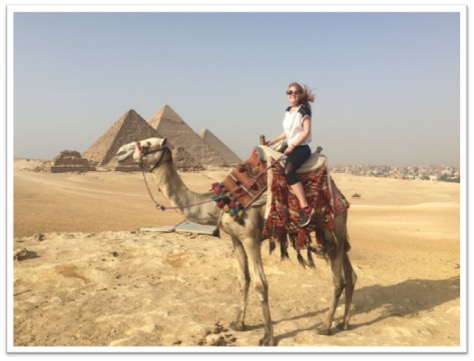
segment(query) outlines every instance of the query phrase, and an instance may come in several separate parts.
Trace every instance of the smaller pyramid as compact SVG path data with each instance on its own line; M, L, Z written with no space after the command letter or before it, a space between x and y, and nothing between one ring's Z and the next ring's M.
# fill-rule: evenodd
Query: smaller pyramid
M228 166L224 159L207 144L203 140L198 134L194 132L172 108L166 104L148 121L149 125L156 130L161 137L167 137L172 148L179 146L185 146L186 150L196 161L205 166L215 166L222 167Z
M131 109L124 114L86 151L83 153L83 157L89 160L92 164L100 166L110 165L115 162L115 156L119 148L124 145L131 142L158 136L156 132L135 110Z
M243 162L229 147L228 147L208 129L204 129L198 134L204 141L207 144L219 154L229 166L235 166Z
M95 170L95 168L90 165L88 160L81 157L80 152L69 150L62 151L53 161L53 164L51 168L51 173L76 172L81 172L81 173Z

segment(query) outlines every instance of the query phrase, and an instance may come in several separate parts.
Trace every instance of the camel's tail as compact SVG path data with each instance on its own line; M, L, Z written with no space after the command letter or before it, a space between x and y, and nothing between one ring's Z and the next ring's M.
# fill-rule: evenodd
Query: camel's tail
M346 253L350 251L351 247L349 239L349 237L350 236L346 235L344 242L343 248L344 246L344 252Z
M357 276L354 270L348 255L345 251L343 254L343 264L345 283L346 287L350 288L351 295L353 291L357 280ZM348 280L352 280L349 283Z

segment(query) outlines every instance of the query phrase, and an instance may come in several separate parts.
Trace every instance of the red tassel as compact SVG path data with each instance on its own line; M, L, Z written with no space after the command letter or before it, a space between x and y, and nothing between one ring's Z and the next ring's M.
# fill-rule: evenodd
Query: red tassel
M276 227L275 232L275 237L279 243L281 243L285 241L286 235L286 231L284 227Z
M307 234L306 236L306 231L304 229L300 229L298 235L298 239L297 246L298 244L298 249L300 249L304 248L304 245L306 240Z

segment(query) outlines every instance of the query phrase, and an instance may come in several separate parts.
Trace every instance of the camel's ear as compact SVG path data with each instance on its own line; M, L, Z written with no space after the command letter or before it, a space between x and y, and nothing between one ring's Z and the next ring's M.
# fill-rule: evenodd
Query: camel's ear
M164 137L162 140L161 146L163 147L167 145L167 137Z

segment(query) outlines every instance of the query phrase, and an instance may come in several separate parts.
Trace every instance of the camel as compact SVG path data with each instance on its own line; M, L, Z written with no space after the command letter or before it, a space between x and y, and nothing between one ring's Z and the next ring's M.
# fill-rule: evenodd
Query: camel
M173 207L177 207L187 220L204 225L219 225L221 230L230 235L233 244L234 252L239 266L240 300L240 306L235 321L231 322L230 327L237 331L245 331L247 327L245 321L249 288L253 278L255 289L259 296L264 320L264 334L258 345L263 346L276 346L269 304L268 293L269 286L265 274L261 256L262 231L264 226L265 202L246 208L243 224L236 222L227 214L222 212L211 199L212 193L197 193L188 189L180 177L173 163L172 154L166 138L151 138L123 145L118 151L116 157L119 164L138 164L151 172L159 189L169 201ZM347 211L345 213L334 218L333 251L327 254L332 272L333 288L332 299L322 327L318 333L322 335L330 335L334 316L341 294L345 289L345 308L342 322L337 326L342 330L348 330L352 299L356 278L348 255L347 226Z

